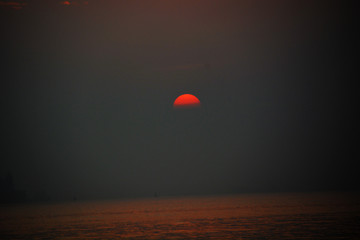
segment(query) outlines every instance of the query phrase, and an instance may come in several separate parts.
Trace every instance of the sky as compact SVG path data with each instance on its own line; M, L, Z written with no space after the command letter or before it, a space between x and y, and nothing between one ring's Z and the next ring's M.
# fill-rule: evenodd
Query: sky
M358 93L353 83L357 74L354 58L357 43L353 26L354 7L342 1L207 1L203 0L95 1L8 1L0 0L0 51L2 157L0 163L0 176L12 174L16 189L25 190L29 198L46 193L54 200L106 198L163 195L231 194L253 192L310 191L359 191L353 138L357 130L355 98ZM173 102L180 94L194 94L201 102L201 107L194 109L173 109Z

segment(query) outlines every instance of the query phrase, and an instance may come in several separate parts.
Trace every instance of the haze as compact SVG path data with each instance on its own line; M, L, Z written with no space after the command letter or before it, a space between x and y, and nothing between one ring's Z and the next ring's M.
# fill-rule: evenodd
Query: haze
M13 176L15 189L26 190L28 198L45 195L55 200L105 198L163 195L212 194L252 192L359 190L354 159L351 154L355 146L350 140L354 131L354 89L351 80L355 74L352 61L354 41L352 35L348 6L339 2L270 1L265 3L258 1L160 1L89 1L85 4L67 6L48 1L32 1L18 10L1 5L1 37L0 42L2 114L2 158L0 168L0 177L9 173ZM192 93L201 100L202 107L180 113L173 110L172 105L176 97L185 93Z

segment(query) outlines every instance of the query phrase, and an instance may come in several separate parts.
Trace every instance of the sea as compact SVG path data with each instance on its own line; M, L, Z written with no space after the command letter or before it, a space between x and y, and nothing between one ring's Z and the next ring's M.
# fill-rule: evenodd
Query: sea
M252 194L209 196L160 197L136 199L97 201L80 201L57 203L0 204L0 239L360 239L360 194L348 193L280 193L278 194Z

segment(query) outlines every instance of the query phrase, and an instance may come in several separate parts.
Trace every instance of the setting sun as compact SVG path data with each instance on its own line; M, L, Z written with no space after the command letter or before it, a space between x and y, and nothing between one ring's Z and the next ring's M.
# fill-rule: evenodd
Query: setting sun
M200 101L198 98L191 94L183 94L176 98L176 99L173 104L173 107L176 108L189 108L200 107L201 105Z

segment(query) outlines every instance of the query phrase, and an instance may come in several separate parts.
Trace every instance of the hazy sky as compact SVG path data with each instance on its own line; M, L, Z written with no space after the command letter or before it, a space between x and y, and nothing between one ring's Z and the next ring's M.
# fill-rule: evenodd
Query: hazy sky
M20 5L13 1L0 1L0 41L2 122L1 126L2 148L0 176L12 173L17 188L26 190L29 196L45 191L55 199L136 196L151 196L156 192L164 195L179 194L228 193L267 191L358 190L353 144L350 140L355 131L355 93L353 83L355 76L355 43L351 7L340 1L327 1L323 3L311 1L208 1L202 0L90 1L70 1L68 6L56 1L22 1ZM203 103L201 109L175 110L171 106L178 95L191 92Z

